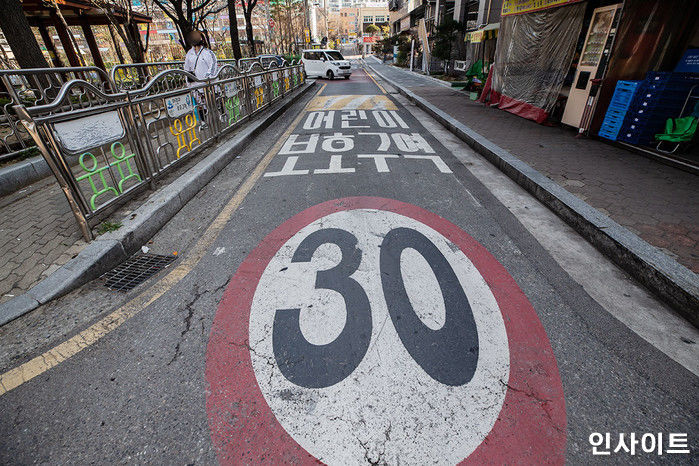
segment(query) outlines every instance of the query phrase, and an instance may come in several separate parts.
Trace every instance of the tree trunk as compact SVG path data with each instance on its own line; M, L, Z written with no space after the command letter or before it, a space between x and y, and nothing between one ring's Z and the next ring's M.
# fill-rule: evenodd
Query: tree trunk
M254 40L253 31L253 27L251 22L251 18L252 8L248 11L244 11L244 16L246 24L245 26L246 30L247 39L249 44L250 56L253 57L257 56Z
M9 0L4 3L3 11L0 15L0 26L17 62L21 68L48 68L49 66L40 48L23 12L20 0Z
M86 66L85 62L76 39L74 35L66 21L56 0L53 0L52 5L55 9L56 16L61 22L71 42L77 56L78 61L80 66Z
M125 44L133 63L145 63L145 54L142 46L139 29L137 25L133 23L127 23L123 26L128 39Z
M112 24L108 24L108 28L116 54L121 65L125 63L121 47L114 33L113 25Z
M229 27L230 31L231 41L233 54L235 59L238 60L242 58L242 53L238 34L236 10L235 6L236 0L228 0Z
M295 31L292 14L291 13L291 8L290 3L287 2L286 9L287 20L288 30L288 40L289 54L293 54L295 46L296 37L295 36Z
M181 33L182 42L181 43L186 53L191 47L187 42L188 34L193 31L193 27L190 22L183 18L183 19L179 20L177 24L179 29Z

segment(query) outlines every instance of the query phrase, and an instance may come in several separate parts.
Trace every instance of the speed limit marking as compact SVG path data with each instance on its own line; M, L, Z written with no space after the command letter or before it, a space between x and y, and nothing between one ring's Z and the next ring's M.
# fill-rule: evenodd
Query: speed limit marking
M562 386L551 347L533 308L509 274L479 243L449 221L413 205L381 198L357 197L325 202L301 212L270 233L243 262L229 284L215 317L207 353L207 410L213 440L221 463L270 462L353 464L366 462L455 464L463 461L480 463L564 463L566 418Z

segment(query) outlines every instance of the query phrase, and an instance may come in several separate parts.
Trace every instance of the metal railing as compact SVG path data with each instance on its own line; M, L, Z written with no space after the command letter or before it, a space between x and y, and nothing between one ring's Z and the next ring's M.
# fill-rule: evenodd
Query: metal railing
M51 102L30 106L19 104L13 108L60 183L85 238L92 239L90 228L100 219L184 160L198 152L254 115L262 111L304 82L303 67L299 62L279 67L274 63L265 69L258 61L244 72L229 63L221 66L216 76L206 80L199 80L193 75L180 69L166 69L151 77L143 87L109 92L95 83L82 79L74 79L64 83Z
M154 76L163 71L173 69L183 69L184 61L165 61L161 62L138 63L128 64L120 64L115 66L111 69L110 76L111 80L119 90L131 90L144 87ZM228 65L236 65L236 59L220 59L218 62L219 66Z
M103 91L119 91L140 89L147 85L151 79L163 71L183 68L184 61L168 61L165 62L142 63L118 65L112 68L109 75L103 70L97 67L64 67L33 69L20 69L0 70L0 75L5 91L0 90L0 162L15 158L23 151L36 146L12 109L14 105L21 104L29 107L46 104L54 100L64 84L73 80L79 79L91 83ZM256 57L238 60L232 59L224 59L218 60L219 65L237 65L241 71L248 70L253 63L262 63L269 66Z
M21 69L0 70L0 78L3 84L4 92L0 92L0 161L13 158L15 154L34 146L31 138L19 121L12 108L16 104L32 106L45 104L55 99L63 85L72 80L81 79L91 83L103 90L107 91L114 89L108 76L102 69L95 67L66 67L61 68Z

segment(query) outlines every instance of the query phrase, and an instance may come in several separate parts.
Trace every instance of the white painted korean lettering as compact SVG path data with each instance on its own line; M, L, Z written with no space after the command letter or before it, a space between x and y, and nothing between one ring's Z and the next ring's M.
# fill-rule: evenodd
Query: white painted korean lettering
M291 134L278 153L282 155L291 154L314 153L319 139L319 134L313 134L309 135L309 139L306 141L298 141L300 134ZM300 149L295 149L295 147L300 147Z

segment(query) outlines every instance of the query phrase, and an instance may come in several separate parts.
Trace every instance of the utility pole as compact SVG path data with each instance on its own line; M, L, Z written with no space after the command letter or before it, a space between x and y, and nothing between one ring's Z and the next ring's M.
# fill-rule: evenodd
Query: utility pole
M328 40L330 35L329 32L329 28L328 11L327 6L328 0L323 0L323 5L325 20L325 34L328 38Z
M411 39L411 43L410 60L410 70L412 73L413 69L413 59L415 40L413 39Z
M317 18L316 5L317 7L317 0L312 0L310 14L310 36L311 42L317 39L318 35Z
M358 49L361 48L361 52L362 58L365 58L363 39L363 19L361 13L361 3L358 3L357 6L357 35L356 33L358 43L357 46Z

